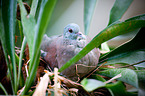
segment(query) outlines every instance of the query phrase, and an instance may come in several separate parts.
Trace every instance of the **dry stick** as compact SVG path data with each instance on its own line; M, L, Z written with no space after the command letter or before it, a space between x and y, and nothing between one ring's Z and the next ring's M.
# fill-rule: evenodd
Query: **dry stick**
M107 57L106 59L102 59L104 60L97 62L100 63L101 63L109 59Z
M121 77L122 76L121 73L115 76L109 80L103 83L107 83L106 84L111 82L116 79Z
M76 66L76 74L78 77L77 83L78 82L80 81L80 77L79 79L80 75L78 73L77 66L76 64L75 68Z
M129 65L123 66L118 68L122 68L129 67L135 65L137 65L141 63L145 62L145 60L142 60L142 61Z
M75 82L79 82L80 81L80 77L79 79L80 75L78 73L78 67L79 65L87 67L97 67L95 66L89 66L81 64L76 64L75 68L76 66L76 75L78 76L78 80Z
M101 67L108 62L105 62L101 65L91 73L85 78L87 78L91 75Z
M25 67L27 77L29 77L29 75L28 71L27 66L30 61L30 59L29 59L26 64Z
M123 66L118 68L123 68L128 67L139 64L145 62L145 60L142 60L142 61L129 65ZM106 62L101 65L90 74L85 78L87 78L96 71L105 64L108 62Z
M59 82L58 79L58 69L56 68L54 68L54 96L58 96L59 94L59 89L60 87L58 83Z
M25 88L25 85L22 89L18 90L17 95L18 96L20 96Z

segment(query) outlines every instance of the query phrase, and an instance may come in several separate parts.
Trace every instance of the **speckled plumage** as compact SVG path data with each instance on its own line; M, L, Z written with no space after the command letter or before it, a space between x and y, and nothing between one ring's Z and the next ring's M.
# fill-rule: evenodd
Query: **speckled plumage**
M61 67L74 56L78 53L88 44L90 40L84 35L80 32L80 29L78 25L73 23L70 23L72 24L68 24L64 29L64 31L63 35L50 37L46 37L48 36L46 35L45 34L41 45L42 54L41 55L43 59L47 62L52 69L55 67L61 68L59 67ZM95 48L84 57L80 60L75 64L71 66L61 73L70 79L71 79L75 81L77 80L79 74L80 79L82 77L91 71L97 66L100 53L98 47L97 49ZM82 64L82 65L78 66L77 69L76 69L76 64ZM77 70L78 73L78 74L76 74L76 70ZM91 67L88 67L89 65ZM85 66L82 66L83 65L85 65Z

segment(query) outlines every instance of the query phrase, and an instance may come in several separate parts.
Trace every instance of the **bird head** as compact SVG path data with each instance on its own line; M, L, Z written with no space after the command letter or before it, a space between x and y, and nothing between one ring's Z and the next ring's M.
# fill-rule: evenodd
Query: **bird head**
M77 24L73 23L70 23L72 24L68 24L64 29L64 32L63 37L66 39L77 40L77 38L83 36L81 35L82 33L80 32L80 28Z

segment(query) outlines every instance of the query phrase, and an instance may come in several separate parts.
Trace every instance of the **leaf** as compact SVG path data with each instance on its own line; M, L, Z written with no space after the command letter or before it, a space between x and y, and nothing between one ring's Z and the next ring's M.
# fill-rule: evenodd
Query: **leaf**
M138 94L142 94L139 96L142 96L144 94L145 90L145 85L144 87L145 81L145 70L139 70L135 71L130 69L124 68L120 69L109 69L102 71L97 72L98 74L109 77L113 77L116 76L116 75L121 73L122 77L117 79L118 80L125 82L137 88L138 88L139 92L138 90ZM108 85L107 86L106 84L107 88L109 88Z
M84 0L84 22L85 34L86 36L89 32L89 30L92 18L95 8L97 0Z
M130 32L134 30L145 26L145 20L130 20L132 21L128 21L119 23L116 24L116 21L115 24L111 24L111 25L106 28L93 38L90 43L85 46L79 53L72 58L65 64L59 69L59 73L60 72L64 70L70 66L71 65L75 63L83 57L93 49L96 47L97 47L104 42L110 39L111 39L116 36L124 34Z
M145 33L145 28L141 28L141 29L135 37L131 40L115 49L110 52L106 55L101 58L100 59L101 62L103 59L104 63L106 60L107 62L105 65L111 64L122 63L132 64L137 63L141 61L145 60L145 44L144 46L145 37L144 39ZM144 67L145 69L145 62L137 65L134 66L143 67Z
M5 94L5 95L9 95L8 94L6 90L2 84L1 83L0 81L0 87L3 91Z
M12 75L11 73L10 76L11 82L13 90L13 93L16 94L18 86L17 85L17 73L16 69L15 54L15 35L14 37L15 33L16 17L16 0L13 1L9 0L2 0L1 4L3 5L0 5L1 9L0 8L1 12L0 11L1 16L0 20L1 25L0 25L1 27L0 34L1 38L0 36L2 44L5 55L5 56L7 63L8 68L10 72L13 71ZM12 64L12 70L10 67L10 62L11 62ZM8 54L10 57L10 61L9 63L8 56Z
M134 0L116 0L110 12L110 17L108 25L112 24L114 22L120 20L118 19L122 19L121 18L128 8L132 2Z
M145 93L145 70L138 70L136 71L138 78L139 89L138 93L139 95L137 96L143 96Z
M125 87L123 83L120 81L118 81L112 84L107 84L106 87L107 88L110 90L108 91L112 91L110 92L112 96L134 96L135 94L127 92Z
M23 77L21 75L22 66L22 62L23 56L25 50L26 44L26 38L24 36L23 40L20 53L19 61L18 65L19 63L18 68L18 82L17 82L19 86L19 82L23 81L19 79L21 78L19 77Z
M110 50L108 45L107 42L105 42L101 44L101 51L104 51L109 52Z
M32 55L33 53L32 59L32 61L34 59L35 60L35 55L36 56L37 56L39 52L37 51L40 50L40 46L43 36L46 31L47 26L49 22L52 12L56 2L56 0L51 1L47 0L44 0L41 5L41 6L38 19L37 22L37 24L35 26L36 32L34 36L35 36L34 40L33 51ZM33 68L33 64L36 62L34 61L33 63L33 61L32 62L29 67L30 67L29 70L31 70Z
M145 20L145 14L143 14L141 15L135 16L124 21L138 20Z
M125 68L121 68L123 69L109 69L102 71L97 72L98 74L109 77L113 77L121 73L121 77L116 80L119 80L125 82L137 88L139 88L138 84L138 80L136 72L133 70Z
M34 18L35 16L38 3L38 0L33 0L31 8L30 13Z
M119 20L120 18L121 20L121 18L128 8L132 2L134 0L116 0L110 12L110 16L108 25L109 25ZM101 44L101 47L102 50L105 48L103 47L102 46L106 46L107 49L104 50L110 51L109 47L108 46L107 48L107 43L105 42Z
M51 15L56 2L56 0L43 0L41 4L41 7L39 12L39 16L37 21L37 25L35 20L33 15L32 17L30 13L27 17L26 10L25 11L24 7L21 0L19 0L21 12L22 14L21 16L23 24L24 34L26 37L29 47L30 51L31 51L30 54L30 58L31 60L29 66L29 76L26 81L25 86L25 88L23 92L22 93L23 96L26 92L28 92L30 87L31 87L34 82L34 79L36 75L37 68L39 63L40 51L40 45L44 34L46 30L48 24L50 20ZM29 32L33 31L33 37L31 33ZM35 4L34 2L33 4ZM30 26L29 24L30 22ZM31 26L31 30L30 29ZM30 44L29 42L30 40Z
M98 81L106 82L106 80L102 77L98 75L93 75L95 79L100 80Z
M98 88L103 87L106 85L104 82L98 80L92 79L86 79L86 78L82 80L81 83L82 84L84 89L90 92Z
M92 79L85 79L87 78L83 79L81 82L81 86L82 84L83 88L89 92L93 91L94 90L99 88L104 87L108 88L110 92L112 95L113 96L132 96L132 94L126 91L126 89L124 85L121 81L118 81L114 83L109 84L105 84L104 82L98 80Z
M24 32L23 30L25 36L26 36L27 41L29 46L29 50L30 58L32 57L33 47L34 40L35 28L36 23L33 15L30 14L28 15L26 10L22 2L22 0L18 0L19 4L20 4L21 18L23 28Z
M30 66L30 70L33 69L31 70L36 70L36 68L32 65L36 63L37 63L35 57L36 55L36 57L38 56L39 58L38 54L39 54L38 50L40 50L41 41L42 41L44 33L46 32L46 29L51 17L52 12L56 3L56 0L51 1L51 0L48 1L47 0L43 1L41 7L37 23L36 27L35 25L36 31L34 43L33 52L32 60L35 60L31 62L29 68Z

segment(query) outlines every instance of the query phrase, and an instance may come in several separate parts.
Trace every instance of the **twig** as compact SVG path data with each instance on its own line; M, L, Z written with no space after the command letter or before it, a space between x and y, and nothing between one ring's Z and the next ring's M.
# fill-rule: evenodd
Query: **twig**
M109 80L103 83L107 83L106 84L111 82L116 79L121 77L122 76L121 73L117 75Z
M76 66L76 74L78 77L77 83L78 82L80 81L80 77L79 79L80 75L78 73L78 69L76 64L75 68Z
M26 72L27 76L28 78L29 76L27 66L30 61L30 59L29 59L26 64L25 67Z
M78 73L78 66L80 65L86 67L90 68L88 67L92 68L90 67L95 67L96 69L96 66L89 66L82 64L76 64L76 75L78 76L78 80L75 82L79 82L80 80L80 75Z
M120 68L131 67L129 66L137 65L141 63L145 62L145 60L142 60L142 61L132 64L124 66L118 67Z
M25 87L25 86L17 92L17 95L20 96L22 93Z
M60 83L58 79L58 69L56 68L54 68L54 96L63 95L61 94L59 88L60 90Z
M104 62L103 64L98 67L96 68L98 69L96 69L85 78L87 78L91 75L101 67L108 62Z
M100 63L101 63L109 59L107 57L106 59L102 59L104 60L97 62Z

